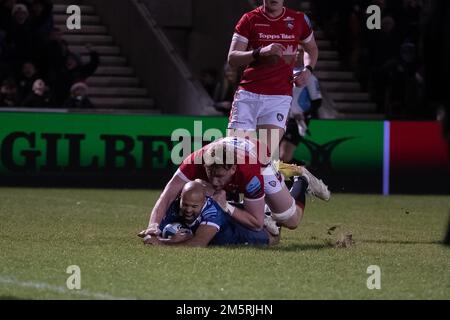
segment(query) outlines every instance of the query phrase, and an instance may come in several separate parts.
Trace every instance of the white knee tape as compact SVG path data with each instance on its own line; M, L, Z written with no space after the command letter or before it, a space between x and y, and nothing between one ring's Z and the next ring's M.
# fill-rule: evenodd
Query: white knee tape
M280 213L276 213L272 212L272 216L275 221L279 222L283 222L289 219L296 214L296 210L297 210L295 201L293 198L292 203L292 204L290 208L284 212Z

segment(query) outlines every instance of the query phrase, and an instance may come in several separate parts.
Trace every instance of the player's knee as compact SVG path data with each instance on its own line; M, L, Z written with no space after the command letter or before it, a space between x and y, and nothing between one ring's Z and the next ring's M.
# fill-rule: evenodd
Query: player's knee
M297 206L296 207L296 211L294 215L292 217L285 221L279 224L288 229L293 230L297 229L300 223L303 216L303 210Z
M286 211L278 213L274 212L272 212L272 216L275 221L279 223L284 225L284 224L289 222L290 221L294 218L295 218L297 211L296 205L294 200L292 198L292 204Z
M298 228L299 220L297 216L293 216L292 218L287 221L286 220L283 224L282 222L282 226L290 230L294 230Z

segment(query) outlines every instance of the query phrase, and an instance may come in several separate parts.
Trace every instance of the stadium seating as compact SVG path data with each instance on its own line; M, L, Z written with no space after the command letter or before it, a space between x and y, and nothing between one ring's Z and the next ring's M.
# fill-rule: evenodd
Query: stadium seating
M69 4L76 4L81 1L74 1L54 0L54 17L55 25L64 31L64 37L68 42L70 50L82 56L83 62L87 62L89 58L85 44L91 44L93 49L99 53L100 57L100 64L94 75L87 80L89 87L89 95L94 106L99 109L108 109L143 110L147 112L158 112L153 99L149 97L148 90L142 86L132 67L128 63L126 58L122 55L120 47L115 45L114 38L109 34L106 26L102 24L93 6L81 5L82 19L82 28L79 30L68 30L65 25L68 16L65 10Z
M385 115L376 112L376 104L370 101L369 93L361 91L361 86L355 78L352 71L343 68L339 59L338 51L333 48L331 41L327 40L323 32L319 28L315 27L315 36L319 51L319 60L317 64L315 73L319 80L322 90L327 92L329 97L333 102L333 107L337 112L336 118L347 119L383 119ZM311 1L303 1L301 4L301 10L310 15L311 15L310 9L311 5Z

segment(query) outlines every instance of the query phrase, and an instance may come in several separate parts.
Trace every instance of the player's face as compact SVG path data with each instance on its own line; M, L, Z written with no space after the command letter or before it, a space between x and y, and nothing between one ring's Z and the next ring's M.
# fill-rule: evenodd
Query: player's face
M264 6L267 11L271 13L276 13L281 11L283 7L284 1L285 0L264 0Z
M236 170L236 166L234 165L228 170L222 167L206 167L206 173L208 177L208 179L211 184L216 191L222 190L228 185L232 178Z
M205 199L199 196L182 196L180 203L180 215L182 216L186 223L190 224L195 221L195 220L200 214L204 204Z

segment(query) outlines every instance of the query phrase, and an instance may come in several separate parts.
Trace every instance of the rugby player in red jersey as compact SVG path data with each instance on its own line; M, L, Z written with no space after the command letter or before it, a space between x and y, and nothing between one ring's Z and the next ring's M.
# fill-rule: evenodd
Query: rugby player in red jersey
M312 73L316 64L318 56L318 50L309 18L305 14L284 7L284 0L263 0L263 5L243 15L236 26L230 47L228 57L229 64L234 67L245 67L244 72L233 102L228 127L230 136L237 131L243 131L250 132L263 129L267 130L267 144L272 154L283 135L287 117L291 104L293 83L298 86L305 86L308 79ZM303 48L305 53L303 59L304 71L293 77L293 70L299 43ZM275 144L271 143L272 136L277 136Z
M266 201L271 211L273 217L280 225L295 230L303 215L305 200L305 194L308 188L321 199L328 200L329 192L324 184L303 168L296 179L290 194L287 188L274 169L270 166L266 166L259 161L262 147L266 153L266 148L257 141L247 138L227 137L213 142L188 156L180 166L161 194L152 211L148 227L138 235L142 236L159 234L159 225L164 217L170 205L179 195L185 184L191 181L200 180L204 182L208 195L213 197L236 221L253 230L260 230L265 224L269 231L276 235L278 231L277 227L267 219L264 210ZM227 202L226 194L244 194L242 205L233 205ZM278 208L287 208L281 212Z

